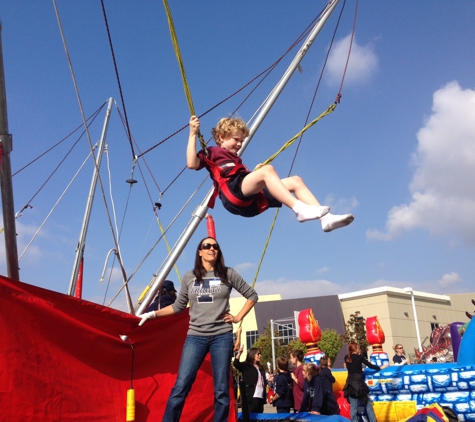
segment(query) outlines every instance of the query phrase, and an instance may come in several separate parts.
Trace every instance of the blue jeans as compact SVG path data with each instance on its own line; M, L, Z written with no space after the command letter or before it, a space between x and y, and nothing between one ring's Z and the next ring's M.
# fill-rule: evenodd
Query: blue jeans
M214 422L226 422L228 419L230 402L229 389L230 364L232 355L233 345L233 339L232 332L227 333L211 336L200 336L188 335L183 348L177 379L174 386L171 391L163 418L163 422L178 422L180 418L186 398L196 377L198 371L204 359L208 352L210 353L213 374L214 392Z
M350 396L349 398L351 409L350 407L351 421L354 422L358 422L357 412L357 408L359 403L359 400ZM377 421L373 408L373 404L372 400L368 397L368 400L366 406L366 411L368 418L369 422L377 422Z

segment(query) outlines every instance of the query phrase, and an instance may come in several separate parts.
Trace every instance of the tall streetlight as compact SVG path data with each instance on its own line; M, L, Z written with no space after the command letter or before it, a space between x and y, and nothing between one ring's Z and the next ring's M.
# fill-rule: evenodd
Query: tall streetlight
M410 287L405 287L403 290L407 293L411 293L411 298L414 316L415 325L417 338L418 341L419 351L422 351L422 347L420 338L420 334L418 325L418 321L416 308L413 289Z

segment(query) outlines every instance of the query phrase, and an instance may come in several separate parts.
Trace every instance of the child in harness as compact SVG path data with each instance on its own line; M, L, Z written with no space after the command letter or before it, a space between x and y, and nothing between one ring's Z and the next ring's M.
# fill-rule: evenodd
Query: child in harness
M346 226L354 220L353 214L339 215L334 215L329 212L330 208L321 205L299 176L293 176L281 179L272 165L266 165L252 172L243 164L241 159L237 154L249 132L245 122L238 118L222 118L211 132L218 147L212 147L196 152L196 138L200 130L200 122L196 116L192 116L189 123L190 131L186 154L188 168L199 170L206 166L214 183L215 192L208 206L213 207L216 196L219 195L224 207L231 213L247 217L253 217L272 207L279 207L283 204L293 210L299 222L320 219L323 231L328 232Z

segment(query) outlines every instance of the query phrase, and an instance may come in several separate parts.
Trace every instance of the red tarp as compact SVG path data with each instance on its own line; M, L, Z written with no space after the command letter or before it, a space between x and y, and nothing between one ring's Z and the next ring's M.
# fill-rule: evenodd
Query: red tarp
M174 383L188 326L189 317L187 311L180 314L148 321L144 326L138 327L138 318L125 313L86 301L19 282L0 276L0 411L2 420L17 421L62 421L125 421L127 391L130 387L132 352L131 347L120 339L119 335L128 335L133 344L135 352L134 378L133 385L136 395L136 421L160 421L171 389ZM211 364L208 358L203 364L184 407L181 421L212 421L214 397ZM230 387L231 401L229 422L237 421L233 391Z

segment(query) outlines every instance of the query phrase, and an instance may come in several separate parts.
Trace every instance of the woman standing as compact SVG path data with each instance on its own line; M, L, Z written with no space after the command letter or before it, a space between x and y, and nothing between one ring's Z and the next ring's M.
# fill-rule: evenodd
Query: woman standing
M361 353L360 346L356 343L348 343L348 354L346 358L346 367L348 371L348 375L346 383L343 389L345 398L349 401L351 408L351 422L358 422L357 413L358 400L365 406L369 422L377 422L376 416L375 416L371 400L369 396L369 389L362 377L363 365L375 370L378 371L387 367L387 364L380 367L369 362Z
M223 422L228 420L230 400L229 391L229 383L230 365L233 348L232 324L240 322L258 300L258 296L252 287L248 285L234 269L225 266L223 254L215 238L205 237L197 246L194 269L184 275L177 300L171 305L156 311L152 311L138 316L142 318L139 325L145 323L148 319L165 316L180 312L186 309L188 302L190 303L190 321L189 328L183 349L177 379L169 397L162 422L175 422L179 421L185 401L205 356L210 353L213 373L215 402L214 407L214 422ZM247 299L241 311L235 316L229 313L229 299L232 287Z
M252 348L248 350L245 362L240 362L239 359L243 350L243 346L241 346L233 363L234 367L241 372L243 381L246 385L246 396L250 413L263 413L266 394L266 374L264 368L260 365L261 351L257 348Z
M404 348L402 344L397 344L392 348L394 349L396 353L393 357L393 362L395 365L399 365L410 364L411 362L409 356L406 357L404 354L405 353Z

